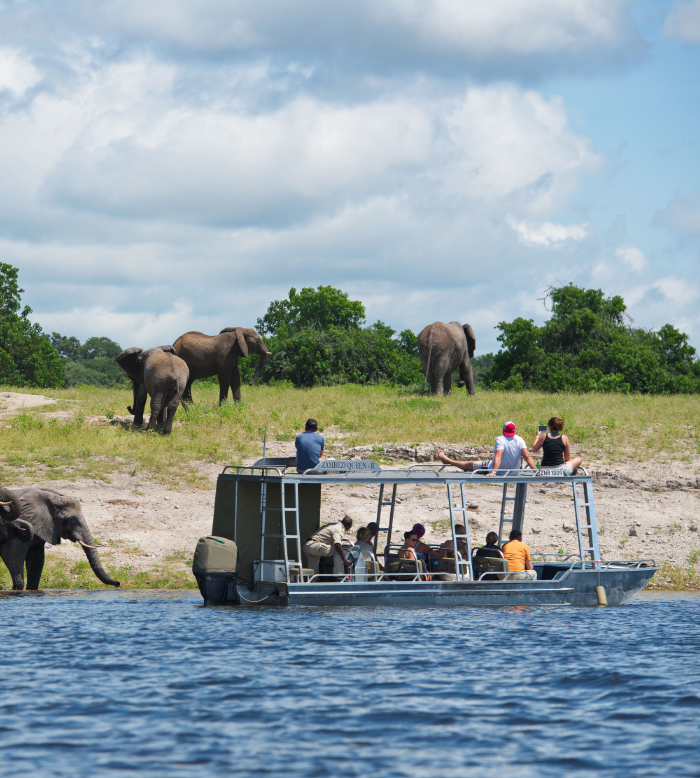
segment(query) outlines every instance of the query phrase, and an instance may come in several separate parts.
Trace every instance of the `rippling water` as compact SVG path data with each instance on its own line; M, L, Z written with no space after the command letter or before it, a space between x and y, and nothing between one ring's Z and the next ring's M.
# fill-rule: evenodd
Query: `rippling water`
M575 776L699 776L698 717L700 713L700 597L644 594L625 607L608 609L527 607L500 609L313 608L250 610L202 607L198 593L120 592L6 594L0 597L0 617L4 634L0 691L0 774L16 776L125 776L137 770L139 776L309 776Z

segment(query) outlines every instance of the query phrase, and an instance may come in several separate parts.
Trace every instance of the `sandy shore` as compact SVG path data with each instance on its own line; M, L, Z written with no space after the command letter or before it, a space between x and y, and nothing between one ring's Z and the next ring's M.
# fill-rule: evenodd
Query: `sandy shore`
M596 506L602 554L608 559L647 558L683 565L700 545L699 523L700 501L697 472L700 460L666 467L652 463L642 466L594 467ZM148 570L176 550L192 551L198 538L211 530L214 490L169 489L128 474L114 474L110 484L99 481L51 482L51 487L80 498L87 521L112 562L131 565L135 571ZM524 538L533 551L576 551L571 492L566 486L536 486L529 491ZM417 521L426 525L429 541L439 542L447 537L448 512L444 487L401 487L395 519L395 541ZM357 527L375 519L378 487L339 485L325 489L321 509L324 521L349 514ZM468 498L473 508L470 521L473 543L482 542L487 532L498 527L501 497L500 485L468 486ZM64 543L48 552L76 559L83 554L76 546ZM292 453L294 444L277 444L273 454ZM213 486L220 468L213 466L206 473ZM410 463L403 461L391 466L404 467Z

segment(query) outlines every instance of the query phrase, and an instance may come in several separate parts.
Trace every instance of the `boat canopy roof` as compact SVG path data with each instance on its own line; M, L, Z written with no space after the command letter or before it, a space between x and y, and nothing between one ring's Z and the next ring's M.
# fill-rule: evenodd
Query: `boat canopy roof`
M487 471L466 472L442 464L424 463L412 465L407 468L383 468L372 460L351 460L329 459L322 460L316 468L297 474L295 457L267 457L257 460L252 466L226 466L222 472L222 477L227 475L244 480L275 482L292 482L322 484L350 483L383 484L429 484L436 485L448 483L519 484L535 483L539 484L550 483L572 484L592 481L591 476L581 468L576 475L570 476L559 470L544 471L527 469L518 471L502 471L490 476Z

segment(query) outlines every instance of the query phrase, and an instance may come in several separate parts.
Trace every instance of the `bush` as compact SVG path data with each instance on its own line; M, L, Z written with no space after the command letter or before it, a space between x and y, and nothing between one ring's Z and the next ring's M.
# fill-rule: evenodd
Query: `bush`
M624 322L625 303L621 297L605 298L601 290L586 290L570 285L551 289L548 295L552 302L552 317L540 328L531 320L521 318L499 324L501 349L496 355L486 355L492 366L483 372L483 383L490 388L512 390L533 389L550 392L565 391L588 392L695 393L700 392L700 364L695 357L696 351L688 342L688 336L667 324L657 332L632 327Z

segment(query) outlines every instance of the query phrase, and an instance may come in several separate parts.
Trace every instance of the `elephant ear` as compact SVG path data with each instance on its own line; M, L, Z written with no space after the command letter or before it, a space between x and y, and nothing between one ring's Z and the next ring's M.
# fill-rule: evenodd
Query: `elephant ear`
M474 356L476 343L475 336L474 332L470 324L464 324L463 329L467 340L469 357L471 358Z
M241 351L243 357L248 357L248 347L244 335L243 329L239 327L235 329L238 344Z
M54 544L59 543L60 535L51 511L51 499L54 493L45 493L38 489L23 490L21 496L14 496L14 502L18 509L16 517L30 523L34 531L34 536L46 542Z
M143 349L136 347L130 347L117 356L114 361L127 375L133 381L138 381L140 368L139 363L141 354L143 353Z
M172 345L163 345L158 348L163 352L168 353L177 354L176 350L175 349Z

